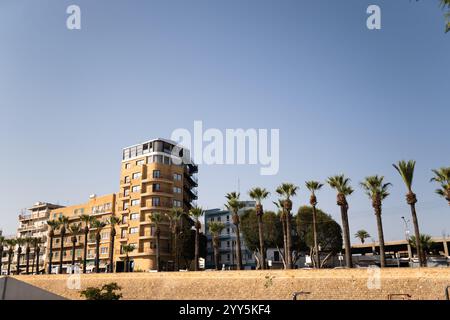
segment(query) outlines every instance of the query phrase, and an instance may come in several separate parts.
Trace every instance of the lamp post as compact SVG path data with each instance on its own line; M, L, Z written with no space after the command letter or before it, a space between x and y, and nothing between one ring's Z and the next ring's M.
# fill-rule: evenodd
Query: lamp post
M408 257L410 262L411 260L411 251L409 241L410 235L409 224L410 220L409 219L407 220L403 215L401 218L403 221L405 225L405 237L408 253Z

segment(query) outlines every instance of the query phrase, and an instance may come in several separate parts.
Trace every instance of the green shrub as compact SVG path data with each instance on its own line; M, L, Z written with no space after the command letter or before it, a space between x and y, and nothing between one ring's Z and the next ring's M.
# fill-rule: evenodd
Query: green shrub
M117 293L114 291L119 291L122 289L114 282L106 284L99 288L94 287L90 287L86 288L86 290L81 291L80 295L85 297L87 301L88 300L118 300L122 297L122 293Z

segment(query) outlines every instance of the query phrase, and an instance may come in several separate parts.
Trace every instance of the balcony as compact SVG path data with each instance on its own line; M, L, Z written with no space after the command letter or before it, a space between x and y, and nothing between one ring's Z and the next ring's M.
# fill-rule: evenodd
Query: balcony
M161 196L173 198L173 189L171 188L163 188L157 189L149 187L146 190L141 193L141 197L150 196Z
M173 184L173 178L172 176L164 175L160 175L156 177L151 176L147 177L146 177L142 179L142 183L157 182L163 182Z
M173 206L173 202L166 201L162 201L158 203L152 203L152 201L148 201L141 207L141 211L148 210L170 210Z
M187 182L195 187L199 186L198 185L198 179L197 175L191 175L187 174L186 176L185 174L186 180Z
M131 184L131 180L120 180L120 185L123 186L129 186Z

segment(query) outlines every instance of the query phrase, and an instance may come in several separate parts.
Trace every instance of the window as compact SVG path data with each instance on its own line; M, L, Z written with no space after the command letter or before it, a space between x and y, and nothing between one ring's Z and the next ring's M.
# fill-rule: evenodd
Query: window
M133 173L132 178L133 179L139 179L141 177L141 173L139 172L135 173Z
M125 224L127 223L128 219L129 218L125 215L123 215L122 218L122 223Z
M181 201L177 200L173 200L173 206L176 207L181 207L182 206Z
M230 254L227 254L227 261L230 261Z
M177 181L181 181L182 179L182 175L177 173L174 173L173 176L174 180Z
M158 197L153 197L152 200L152 206L157 207L155 206L160 206L160 198Z
M227 228L227 234L231 233L230 232L230 228Z
M131 206L139 206L140 204L140 200L138 199L133 199L135 200L131 200Z
M121 234L121 238L125 238L127 234L127 230L126 229L122 229Z
M143 165L145 161L142 159L137 161L136 160L136 165L139 165L137 166L142 165Z
M124 182L127 183L131 182L130 181L130 177L129 176L125 176L124 178Z
M153 178L160 178L161 174L160 175L160 170L153 170Z
M153 184L153 190L152 188L153 193L155 191L160 191L160 184L156 183L158 184Z
M164 164L169 165L170 165L170 161L171 162L169 157L165 156L164 157Z
M123 203L123 210L127 210L129 206L129 202L127 201Z
M80 215L84 213L84 208L78 208L80 209L75 209L74 211L74 215Z
M227 244L227 248L230 248L230 241L227 241L226 244Z
M163 163L163 156L161 155L157 155L155 156L154 157L154 162L157 163Z
M227 222L229 222L230 218L230 216L228 214L226 217Z
M107 254L108 252L108 247L101 247L100 250L100 254Z
M217 217L217 221L221 222L219 221L221 221L221 217L219 217L221 216Z
M125 165L125 169L129 169L131 165L129 164L131 163L126 163Z
M130 193L130 189L128 188L124 188L124 196L128 196Z
M130 220L138 220L139 218L139 214L137 213L132 213L130 216Z
M176 193L182 193L182 189L179 187L173 187L173 192Z
M280 261L280 255L278 251L275 251L274 254L274 261Z
M101 235L101 239L104 240L108 239L109 237L109 232L102 232Z
M140 192L141 187L139 186L133 186L132 188L132 192L134 192L135 193Z
M138 227L134 227L129 229L129 234L134 234L138 233Z

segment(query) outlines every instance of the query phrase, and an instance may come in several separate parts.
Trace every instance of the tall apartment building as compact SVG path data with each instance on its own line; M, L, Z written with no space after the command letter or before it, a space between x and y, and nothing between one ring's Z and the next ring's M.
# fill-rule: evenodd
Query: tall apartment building
M223 223L225 227L220 235L220 263L226 266L224 268L236 269L237 265L236 254L236 235L234 226L232 222L232 212L218 208L205 211L205 233L207 237L207 247L206 268L211 269L215 268L214 261L214 253L212 241L212 235L209 230L209 223L214 221ZM242 265L244 269L254 269L256 266L256 262L251 251L246 247L242 233L240 236L241 241ZM238 213L239 215L243 214L246 210L255 208L255 201L243 201L244 206Z
M44 265L47 258L46 253L47 236L48 228L47 221L49 218L52 210L62 208L62 206L54 204L42 202L38 202L28 209L28 214L19 214L19 226L17 230L17 238L40 238L42 242L39 255L40 255L39 262L40 264L39 269L41 272L44 268ZM25 268L26 263L25 256L25 248L23 248L21 258L20 265L21 269ZM31 247L30 256L30 261L36 261L34 250L34 247ZM16 267L17 260L17 248L14 257L13 263Z
M98 220L106 223L111 215L115 215L116 209L116 194L110 194L101 196L92 195L86 203L53 209L50 213L49 220L56 220L62 216L66 216L69 220L69 224L80 223L83 228L84 226L79 217L84 214L94 217ZM56 230L53 242L53 247L52 268L53 272L58 273L60 257L63 253L63 273L70 271L72 260L72 235L67 227L64 243L64 250L61 254L61 247L60 230ZM107 225L101 230L100 251L100 270L105 270L109 262L110 232L111 225ZM88 236L87 249L87 271L93 271L96 252L95 248L96 242L95 236L96 230L92 228ZM84 258L84 235L82 232L77 235L75 257L77 265L81 265ZM46 247L49 248L49 242ZM48 258L46 261L48 266Z
M123 244L133 244L136 249L129 255L133 262L133 269L138 270L148 270L156 268L156 253L155 249L156 243L155 226L151 220L151 213L156 212L166 213L173 208L180 208L187 212L197 198L197 177L198 167L190 161L180 161L184 159L189 159L190 151L186 149L174 149L177 143L164 139L155 139L123 149L120 179L120 188L118 200L118 213L127 222L118 226L120 230L119 234L120 250ZM160 246L161 262L164 269L171 261L169 238L169 222L166 220L161 227ZM120 251L118 257L123 259L124 254ZM123 268L120 264L116 268Z

